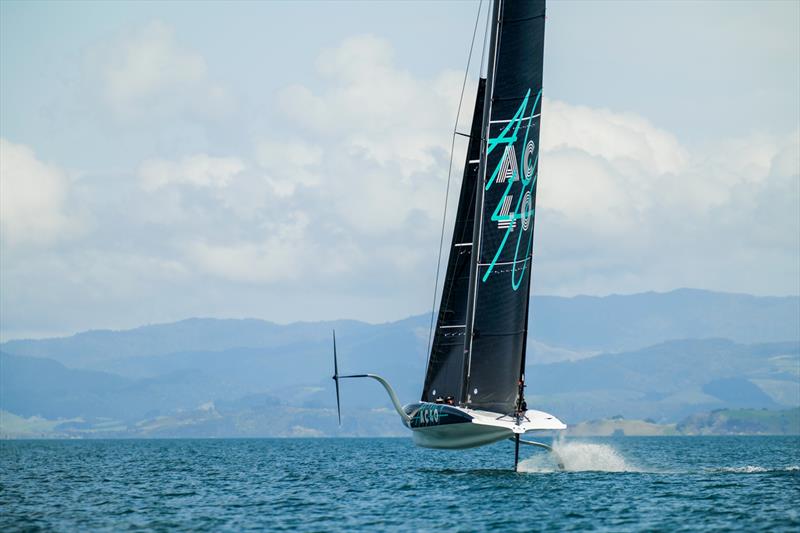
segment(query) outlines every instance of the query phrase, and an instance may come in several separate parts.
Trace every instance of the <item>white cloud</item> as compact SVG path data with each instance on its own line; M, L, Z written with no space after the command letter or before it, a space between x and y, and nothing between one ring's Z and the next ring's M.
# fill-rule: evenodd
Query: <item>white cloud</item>
M438 171L436 153L445 154L449 149L449 136L457 105L462 74L447 70L432 79L420 79L394 65L389 43L374 36L366 35L347 39L337 47L323 50L317 63L318 70L330 84L325 90L315 92L305 86L291 85L279 93L279 105L292 122L329 141L341 143L340 148L354 154L361 154L384 166L392 165L401 178L408 178L415 173ZM470 97L463 108L471 110Z
M323 183L323 150L314 145L299 141L261 141L256 144L255 160L245 160L238 157L211 157L205 154L196 154L175 160L155 159L145 161L138 170L139 183L146 196L130 203L128 210L135 210L135 220L157 227L161 243L178 256L189 271L229 282L273 286L278 283L291 283L308 276L319 277L352 273L362 254L350 235L342 235L334 214L336 205L328 198L336 183ZM333 232L337 238L327 239ZM322 263L324 271L317 271Z
M407 243L429 246L436 242L435 232L419 232L424 227L427 231L441 216L451 132L463 75L453 71L445 71L430 78L418 78L394 64L391 45L386 41L370 34L345 39L340 45L322 51L316 64L318 72L326 83L318 89L295 85L288 86L278 95L279 107L298 133L314 139L319 157L304 169L316 178L305 182L314 184L316 193L326 200L324 208L330 217L352 234L366 240L381 236L404 248ZM462 116L471 115L474 87L466 93ZM417 254L405 253L402 263L410 262ZM427 262L424 255L415 265L419 270ZM461 163L458 156L454 175L457 181Z
M686 165L688 154L673 135L655 127L644 118L631 113L615 113L606 109L594 109L583 106L576 106L555 100L544 99L543 108L543 128L546 134L542 135L541 143L544 150L552 151L561 148L576 148L594 156L601 156L606 160L623 162L627 160L639 164L657 174L676 173L683 169Z
M698 214L728 203L735 190L746 184L761 185L770 177L774 164L780 164L779 175L792 175L797 173L796 156L792 159L798 145L797 133L785 139L776 139L762 135L726 139L690 150L680 144L674 136L629 113L615 113L608 110L594 110L557 101L545 100L542 139L544 184L541 198L548 203L542 206L576 216L600 217L626 211L631 218L650 209L665 207L681 212L691 210Z
M31 148L0 138L0 219L3 241L9 244L49 244L80 229L76 219L69 216L65 206L69 184L68 178L62 170L39 160Z
M163 22L155 20L125 33L111 41L98 44L90 53L89 62L98 77L102 99L118 119L135 120L145 116L155 116L163 119L186 113L190 113L201 117L218 117L232 110L233 101L227 90L211 78L207 64L203 56L180 45L171 27Z
M394 65L389 44L373 36L359 36L322 52L316 66L326 83L316 90L294 85L282 91L279 106L293 126L279 139L257 139L253 158L192 156L174 161L157 160L144 163L139 174L146 189L163 195L166 183L179 186L164 213L181 213L176 222L196 228L201 219L215 222L200 237L181 241L193 243L183 249L186 262L219 279L258 284L294 283L317 274L320 264L336 264L338 273L385 284L376 275L412 286L421 273L431 272L444 191L449 133L460 87L460 77L449 71L429 79L415 77ZM675 136L636 115L548 100L544 102L537 248L541 272L536 275L540 291L564 293L668 289L687 285L729 290L742 290L726 266L736 262L751 266L754 249L776 239L763 236L773 224L788 224L794 213L790 207L774 205L768 224L755 223L781 177L770 177L770 168L792 171L790 155L777 156L797 142L757 136L721 140L709 146L687 148ZM762 265L764 283L749 285L758 292L783 291L788 279L765 274L770 265ZM784 258L779 268L791 273L798 266ZM780 249L797 250L784 237ZM469 115L473 102L465 102L463 115Z
M750 134L690 148L681 145L674 136L631 114L592 109L546 100L543 110L542 153L539 187L537 234L538 266L537 283L544 292L568 294L665 290L686 286L732 291L781 294L800 292L800 174L797 163L800 146L797 133L782 139Z
M241 160L235 157L211 157L205 154L197 154L184 157L177 161L173 161L162 159L150 159L143 162L139 169L139 176L143 188L147 191L154 191L172 184L183 184L198 187L215 187L220 188L229 185L236 176L245 169L245 165Z
M264 139L257 142L256 151L256 159L261 166L269 172L267 180L276 195L283 197L290 196L294 193L297 186L314 186L319 184L323 151L321 147L300 140L282 141L275 141Z
M269 283L293 281L301 278L307 266L305 259L310 255L305 231L307 224L307 217L301 213L295 213L292 221L277 227L265 241L250 241L219 244L212 244L202 241L191 244L188 249L188 255L196 266L205 272L233 281L249 283Z
M49 279L60 280L56 300L80 302L98 322L73 326L110 325L106 308L128 317L127 325L196 315L261 316L282 321L350 316L377 321L422 311L429 305L453 120L462 79L453 71L427 77L415 76L394 64L389 44L375 37L362 35L323 52L317 65L320 80L307 86L291 85L280 92L275 112L287 120L269 127L281 137L261 134L232 149L233 143L147 159L131 170L109 176L98 174L70 185L64 173L37 160L30 149L4 142L2 162L3 237L51 242L68 233L72 205L90 212L95 223L74 248L39 256L14 253L4 258L4 283L25 287ZM800 292L800 202L797 133L788 138L747 133L691 147L639 115L544 100L536 232L535 292L567 294L666 290L683 286L745 292L786 294ZM133 113L138 102L158 101L185 82L209 86L208 70L161 29L151 31L159 55L181 62L179 81L166 81L142 67L140 86L110 93ZM37 308L55 306L42 295L18 326L33 330ZM20 288L3 299L4 309L24 307L26 295ZM449 212L454 212L460 171L455 168ZM468 96L461 117L469 116L473 105ZM166 97L180 111L189 109ZM244 124L243 131L261 131Z
M186 263L202 273L233 282L257 286L313 287L318 280L328 283L346 283L348 276L359 272L356 267L363 267L363 251L346 238L338 241L327 241L314 233L321 230L311 225L311 215L300 210L290 210L281 214L278 221L262 221L258 233L250 233L247 240L225 239L215 243L203 238L191 241L184 249Z

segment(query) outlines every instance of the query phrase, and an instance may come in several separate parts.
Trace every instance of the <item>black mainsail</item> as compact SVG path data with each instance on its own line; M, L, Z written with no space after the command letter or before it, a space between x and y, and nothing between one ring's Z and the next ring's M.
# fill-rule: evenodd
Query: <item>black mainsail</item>
M545 10L545 0L495 0L487 77L480 85L454 233L422 400L434 401L439 397L453 396L460 405L505 414L519 412L522 402L532 257L532 248L538 162Z

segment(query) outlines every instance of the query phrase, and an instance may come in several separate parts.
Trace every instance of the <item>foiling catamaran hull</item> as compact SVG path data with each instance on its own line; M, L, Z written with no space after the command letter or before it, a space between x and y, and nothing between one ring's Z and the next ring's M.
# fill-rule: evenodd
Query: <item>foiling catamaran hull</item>
M403 406L403 412L410 417L404 421L411 430L414 443L421 447L441 449L463 449L477 447L513 438L517 435L522 435L529 431L544 430L559 430L567 428L565 424L552 415L538 410L528 410L521 414L517 424L517 417L455 406L426 402L421 402Z
M335 331L333 335L334 373L333 377L336 387L337 412L341 426L341 409L339 383L340 379L361 378L370 378L376 380L384 387L394 407L405 426L412 430L412 437L416 445L422 447L440 449L464 449L482 446L508 439L515 441L515 471L519 460L519 445L523 444L543 448L553 454L560 468L564 468L562 462L552 447L543 443L521 439L520 436L530 431L545 430L566 430L566 425L553 415L539 410L527 410L511 415L503 414L434 402L419 402L402 406L395 392L387 380L375 374L339 375Z

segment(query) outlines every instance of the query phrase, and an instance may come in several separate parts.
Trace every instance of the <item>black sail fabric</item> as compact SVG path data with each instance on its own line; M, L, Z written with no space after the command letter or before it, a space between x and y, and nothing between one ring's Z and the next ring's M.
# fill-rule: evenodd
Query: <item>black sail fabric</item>
M466 390L461 398L469 407L504 413L514 413L524 365L533 247L533 235L538 164L545 12L545 1L499 0L494 4L499 13L495 54L495 64L491 98L490 121L488 125L486 172L482 179L484 192L475 294L473 335L468 349Z
M461 397L464 383L465 332L467 300L472 249L472 242L476 194L481 127L485 94L485 80L481 79L479 83L457 213L436 327L422 395L422 401L435 401L437 397L446 398L451 395L456 401Z

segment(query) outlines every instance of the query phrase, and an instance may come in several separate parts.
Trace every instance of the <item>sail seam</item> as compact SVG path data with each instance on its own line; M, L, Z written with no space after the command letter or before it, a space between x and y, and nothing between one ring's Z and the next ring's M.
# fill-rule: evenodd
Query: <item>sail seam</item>
M493 337L514 336L519 335L526 332L525 330L520 330L513 332L491 333L487 333L483 331L480 332L480 337Z
M525 97L506 97L504 98L495 98L494 101L498 102L521 101L525 100Z
M528 261L533 257L529 256L524 259L512 261L505 262L487 263L478 263L478 266L491 266L492 264L502 266L523 263L524 263Z
M513 19L505 20L502 22L509 24L523 22L531 20L535 20L541 18L545 18L545 14L540 14L542 15L537 15L535 16L518 19Z
M511 122L520 121L520 122L533 119L533 118L537 118L541 116L541 113L540 113L529 116L520 118L516 118L500 120L494 120L490 121L490 124L506 123ZM523 100L522 98L517 100Z

